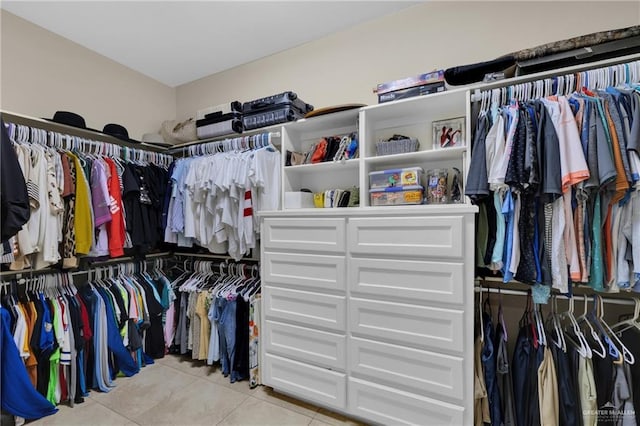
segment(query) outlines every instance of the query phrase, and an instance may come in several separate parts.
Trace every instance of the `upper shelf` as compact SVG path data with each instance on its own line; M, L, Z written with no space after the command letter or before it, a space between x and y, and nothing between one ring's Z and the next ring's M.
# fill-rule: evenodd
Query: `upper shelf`
M406 153L371 157L366 157L365 162L373 164L386 164L399 163L409 161L415 161L419 162L426 161L439 161L460 158L467 148L465 147L455 147L457 148L452 148L433 150L429 150Z
M366 118L367 123L384 122L406 122L408 118L420 116L425 121L430 121L434 119L451 118L465 115L467 92L466 88L460 88L432 94L386 103L366 107L361 110Z
M45 130L77 137L79 138L112 144L135 149L163 153L167 152L165 148L143 143L133 143L96 131L79 128L35 117L32 117L17 113L2 110L0 113L4 121Z
M344 161L330 161L312 164L306 164L291 166L287 166L283 169L288 172L311 172L324 171L331 170L352 168L356 169L358 166L359 159L351 159Z

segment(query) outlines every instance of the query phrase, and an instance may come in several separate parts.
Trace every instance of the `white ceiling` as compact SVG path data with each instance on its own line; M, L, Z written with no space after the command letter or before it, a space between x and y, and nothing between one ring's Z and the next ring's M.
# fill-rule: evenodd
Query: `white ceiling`
M396 12L420 2L390 1L135 1L13 1L2 0L1 7L10 12L172 87L180 85L323 37L331 33Z

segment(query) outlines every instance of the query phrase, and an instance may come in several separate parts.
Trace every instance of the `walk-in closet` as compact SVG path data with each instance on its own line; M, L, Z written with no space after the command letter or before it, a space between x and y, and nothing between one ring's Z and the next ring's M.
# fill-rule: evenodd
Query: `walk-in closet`
M0 6L1 62L0 229L1 425L322 425L640 426L640 6L637 2L449 2L5 2Z

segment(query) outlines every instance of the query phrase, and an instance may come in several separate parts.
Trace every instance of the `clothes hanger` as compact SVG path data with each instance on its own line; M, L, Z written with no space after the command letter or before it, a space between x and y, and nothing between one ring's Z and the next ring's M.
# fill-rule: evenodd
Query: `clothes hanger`
M636 298L633 298L634 302L634 312L632 317L628 319L619 322L610 327L615 330L618 335L627 330L633 328L637 328L640 332L640 322L638 321L640 317L640 299Z
M477 308L479 314L480 336L480 342L484 344L484 330L483 313L481 308L482 304L482 296L483 288L482 283L481 281L479 288L479 296Z
M558 320L557 305L557 296L552 294L550 304L551 311L549 316L547 319L547 327L555 332L555 340L552 336L551 342L559 348L566 352L566 342L564 338L564 333L563 333Z
M615 341L615 345L612 341L613 348L614 346L618 351L618 363L622 363L624 361L631 365L634 364L635 360L634 356L611 329L604 319L604 300L598 294L596 296L599 302L599 312L598 319L600 323L606 329L608 339L613 338Z
M574 303L575 297L568 298L569 305L567 310L560 316L563 318L568 318L572 327L573 334L578 338L579 345L577 349L580 355L587 358L592 359L592 350L580 328L577 320L574 315Z
M584 295L584 310L583 314L577 320L578 324L583 323L587 325L590 330L591 336L594 340L597 345L597 348L591 348L592 352L596 354L602 358L606 358L606 350L604 346L597 333L596 333L588 319L587 304L587 297L588 296Z
M604 326L604 321L601 317L602 312L603 308L601 305L601 299L598 295L594 295L593 300L594 304L594 308L588 315L588 320L594 325L607 346L609 355L615 360L621 361L621 352L615 344L610 338Z

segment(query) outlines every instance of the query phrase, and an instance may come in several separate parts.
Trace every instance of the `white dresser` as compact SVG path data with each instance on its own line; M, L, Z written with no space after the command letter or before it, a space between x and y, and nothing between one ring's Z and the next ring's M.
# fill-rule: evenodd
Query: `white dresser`
M293 210L262 214L261 248L263 293L263 383L279 391L372 423L387 424L458 425L473 423L473 279L474 207L469 205L442 205L438 206L402 206L382 208Z

